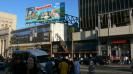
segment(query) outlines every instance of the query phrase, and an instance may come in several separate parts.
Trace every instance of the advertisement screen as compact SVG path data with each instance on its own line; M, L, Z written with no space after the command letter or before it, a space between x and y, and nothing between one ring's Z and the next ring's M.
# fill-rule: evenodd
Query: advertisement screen
M61 3L50 4L38 7L31 7L26 9L26 23L38 23L42 22L44 23L47 22L45 23L49 22L53 22L58 21L56 22L63 20L64 20L65 14L65 3L63 2Z

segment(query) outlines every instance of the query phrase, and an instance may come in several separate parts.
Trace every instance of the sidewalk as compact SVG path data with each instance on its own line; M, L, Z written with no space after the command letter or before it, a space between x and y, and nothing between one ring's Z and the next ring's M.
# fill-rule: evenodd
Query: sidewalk
M105 68L112 68L113 70L124 71L130 72L131 70L130 69L130 65L126 65L122 64L123 65L117 64L113 64L109 65L104 65Z
M104 66L116 67L130 67L130 64L108 64L110 65L106 65Z
M116 64L112 64L110 65L102 65L96 66L95 70L96 74L131 74L131 72L129 68L130 65L120 65ZM81 65L81 74L87 74L88 70L88 65Z
M130 65L123 65L115 64L112 64L108 65L103 65L95 66L97 70L101 69L106 70L110 69L114 70L121 71L131 72L130 67ZM88 65L81 65L81 68L84 69L88 69Z

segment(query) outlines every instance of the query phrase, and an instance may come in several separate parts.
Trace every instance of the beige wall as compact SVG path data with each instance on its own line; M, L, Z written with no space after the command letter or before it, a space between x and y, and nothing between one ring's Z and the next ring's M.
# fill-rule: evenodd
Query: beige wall
M16 25L17 19L16 15L2 12L0 12L0 29L7 28L11 28L12 30L16 30Z
M10 46L10 37L11 35L10 34L12 30L16 30L16 25L17 19L16 15L11 14L2 12L0 12L0 55L5 56L6 56L5 51L6 53L6 48L7 50Z

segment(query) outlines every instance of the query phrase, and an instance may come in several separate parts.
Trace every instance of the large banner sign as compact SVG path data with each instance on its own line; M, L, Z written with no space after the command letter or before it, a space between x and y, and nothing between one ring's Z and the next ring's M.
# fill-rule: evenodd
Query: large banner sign
M50 4L38 7L31 7L26 9L27 13L26 11L26 23L37 23L44 22L45 23L55 21L59 21L64 20L65 16L65 3L64 2L60 3Z

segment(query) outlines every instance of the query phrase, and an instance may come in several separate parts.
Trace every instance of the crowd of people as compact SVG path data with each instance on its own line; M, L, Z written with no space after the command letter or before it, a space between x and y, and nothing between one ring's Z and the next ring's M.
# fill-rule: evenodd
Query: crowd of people
M36 64L33 58L32 60L30 57L26 60L23 59L19 57L14 57L16 58L8 59L5 63L5 73L8 74L37 74L37 69Z
M45 68L44 66L45 72L46 73L42 73L45 74L80 74L80 63L79 58L70 59L68 58L63 57L59 58L53 58L49 57L47 60L47 62L45 62ZM5 67L6 66L5 70L6 74L41 74L43 74L39 72L41 71L39 70L42 70L38 67L39 65L36 60L32 57L28 57L27 59L23 59L22 57L14 57L16 58L8 59L7 59L6 63ZM93 73L92 74L94 73L94 68L95 68L93 60L92 60L89 65L88 69L89 73ZM133 74L133 63L131 63L131 68L132 74Z
M49 60L46 64L46 69L45 67L46 71L46 74L80 74L80 64L78 60L78 59L75 58L73 61L68 59L62 58L61 60L57 59L53 60L55 61Z
M57 59L53 58L49 58L45 65L45 74L80 74L80 64L77 58L76 58L72 60L70 59L71 60L64 58ZM26 60L20 58L20 57L16 57L12 59L8 59L6 62L6 66L5 70L6 74L40 74L39 70L40 72L40 70L38 66L39 66L37 62L37 61L34 60L34 58L30 57Z

